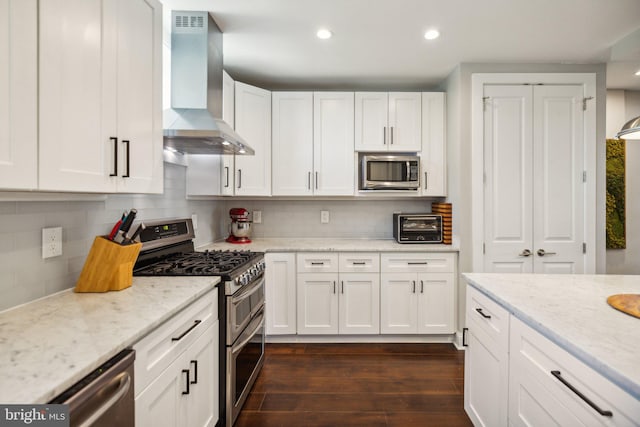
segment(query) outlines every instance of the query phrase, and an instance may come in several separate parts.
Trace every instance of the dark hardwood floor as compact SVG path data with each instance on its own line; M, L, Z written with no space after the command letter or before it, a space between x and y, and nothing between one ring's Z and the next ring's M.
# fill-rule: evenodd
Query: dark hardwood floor
M264 367L236 422L235 427L270 426L399 426L441 426L452 427L472 425L463 408L463 388L464 352L458 351L450 344L267 344Z

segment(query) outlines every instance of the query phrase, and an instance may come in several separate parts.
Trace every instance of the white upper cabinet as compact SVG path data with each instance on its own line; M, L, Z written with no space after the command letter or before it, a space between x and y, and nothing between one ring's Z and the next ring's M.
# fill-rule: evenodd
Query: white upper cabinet
M336 195L353 195L355 186L354 141L354 92L314 92L313 158L314 168L313 179L314 183L313 190L315 195L331 196Z
M415 152L420 151L422 146L421 137L421 94L417 92L355 92L355 151L376 151Z
M0 0L0 187L6 189L35 189L37 185L37 10L37 0Z
M162 5L154 0L51 0L40 3L39 78L40 97L39 114L39 189L58 191L158 193L163 191L162 158Z
M273 195L354 195L353 105L353 92L273 92Z
M272 180L272 195L313 195L313 183L314 179L313 168L313 92L272 92L272 132L272 165L273 169Z
M421 193L423 196L438 197L443 197L447 195L446 186L446 152L445 129L445 94L440 92L426 92L422 94L422 139L421 162Z
M248 196L271 196L271 92L239 82L235 82L235 129L255 151L255 155L251 156L240 155L235 157L235 195Z

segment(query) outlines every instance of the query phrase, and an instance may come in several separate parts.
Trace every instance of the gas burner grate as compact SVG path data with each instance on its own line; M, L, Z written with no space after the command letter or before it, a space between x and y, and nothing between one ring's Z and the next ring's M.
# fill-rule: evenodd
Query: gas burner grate
M139 276L205 276L230 274L235 270L251 262L251 260L259 256L259 253L244 251L207 251L201 252L195 252L178 254L169 256L160 261L135 271L135 274Z

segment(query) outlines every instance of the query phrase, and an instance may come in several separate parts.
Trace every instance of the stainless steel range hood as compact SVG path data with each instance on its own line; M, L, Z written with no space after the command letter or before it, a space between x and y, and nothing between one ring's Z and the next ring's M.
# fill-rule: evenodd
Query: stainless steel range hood
M222 96L223 62L222 33L208 12L172 11L171 58L171 108L164 111L164 146L179 152L191 154L233 154L252 155L255 151L229 125L222 120Z

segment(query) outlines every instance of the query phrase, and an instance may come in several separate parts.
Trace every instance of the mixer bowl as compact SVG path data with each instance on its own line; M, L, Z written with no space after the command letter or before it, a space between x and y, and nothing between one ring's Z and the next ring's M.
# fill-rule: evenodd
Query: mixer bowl
M249 237L251 229L252 223L251 221L235 221L231 223L231 231L232 235L238 238L245 237Z

